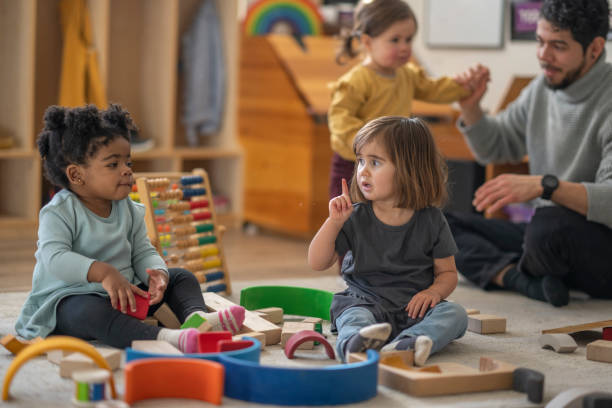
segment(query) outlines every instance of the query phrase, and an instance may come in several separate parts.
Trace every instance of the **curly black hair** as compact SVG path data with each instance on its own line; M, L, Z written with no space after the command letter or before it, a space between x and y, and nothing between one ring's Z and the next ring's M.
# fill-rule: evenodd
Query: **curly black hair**
M94 156L101 146L105 146L118 137L122 137L129 142L132 136L137 130L128 112L117 104L111 104L107 110L100 110L94 105L72 108L57 106L48 107L44 115L44 128L38 136L37 145L42 159L45 176L53 185L63 188L70 189L70 184L66 174L66 168L71 164L85 165L90 158Z
M540 10L540 16L556 27L563 30L568 30L572 33L572 37L581 44L584 52L596 37L601 37L606 38L610 28L610 8L608 0L545 0Z

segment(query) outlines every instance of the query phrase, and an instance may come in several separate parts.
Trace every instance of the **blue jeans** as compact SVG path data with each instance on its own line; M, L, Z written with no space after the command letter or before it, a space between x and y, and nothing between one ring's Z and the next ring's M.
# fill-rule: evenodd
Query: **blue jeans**
M387 342L393 342L408 337L427 336L432 340L433 344L431 352L432 354L440 350L452 341L463 336L467 328L468 317L465 310L461 305L450 302L442 302L429 309L421 321L404 329L393 339ZM344 361L344 351L345 345L349 338L364 327L381 322L377 322L371 312L365 308L359 307L352 307L347 309L337 318L335 323L338 331L338 335L336 343L336 350L339 357Z

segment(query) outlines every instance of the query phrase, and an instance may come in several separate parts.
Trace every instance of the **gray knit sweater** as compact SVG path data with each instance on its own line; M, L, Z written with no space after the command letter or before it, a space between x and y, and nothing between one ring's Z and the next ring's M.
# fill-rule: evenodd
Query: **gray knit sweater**
M565 89L554 91L546 87L543 75L536 77L506 110L494 117L486 116L472 126L467 127L459 123L459 128L464 134L479 163L484 164L492 162L518 162L527 154L529 158L530 175L554 174L561 180L582 183L586 188L588 199L587 219L612 228L612 65L605 62L605 51L588 73ZM536 199L535 206L552 205L549 201Z

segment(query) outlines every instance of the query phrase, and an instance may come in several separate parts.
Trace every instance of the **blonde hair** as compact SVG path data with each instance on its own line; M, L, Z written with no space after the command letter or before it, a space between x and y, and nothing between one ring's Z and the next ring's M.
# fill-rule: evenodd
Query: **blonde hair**
M341 35L342 39L342 45L336 56L336 62L341 65L348 60L357 56L360 52L353 48L353 40L359 39L363 33L373 38L378 36L388 29L395 22L408 19L412 19L417 27L417 20L410 6L403 0L361 0L356 7L354 13L354 22L352 31L346 31Z
M398 198L397 207L418 210L432 206L439 207L443 206L447 199L447 166L445 160L439 152L427 126L421 119L396 116L384 116L370 121L358 131L353 144L354 152L356 156L366 144L376 141L385 149L396 169L394 182L397 187ZM357 175L358 160L355 167L350 189L351 199L355 202L362 202L366 200L358 186Z

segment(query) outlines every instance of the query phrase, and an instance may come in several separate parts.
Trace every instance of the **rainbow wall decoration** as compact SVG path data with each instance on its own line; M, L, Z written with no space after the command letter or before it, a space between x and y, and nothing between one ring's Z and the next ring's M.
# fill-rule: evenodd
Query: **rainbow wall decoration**
M312 35L318 35L322 33L322 25L323 19L316 6L311 2L307 0L257 0L249 6L243 25L244 32L249 35L259 35L272 32L275 25L279 23L284 23L291 26L293 36Z

